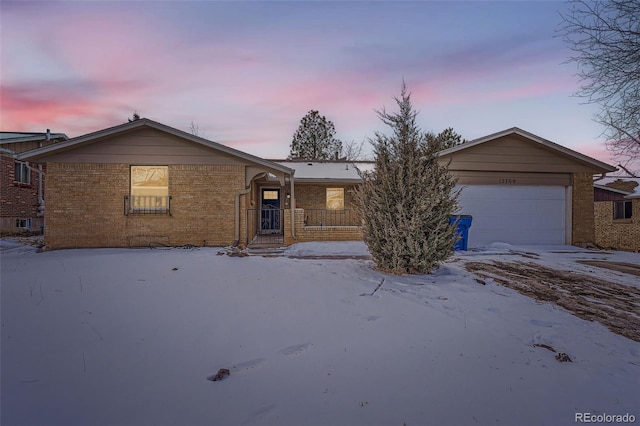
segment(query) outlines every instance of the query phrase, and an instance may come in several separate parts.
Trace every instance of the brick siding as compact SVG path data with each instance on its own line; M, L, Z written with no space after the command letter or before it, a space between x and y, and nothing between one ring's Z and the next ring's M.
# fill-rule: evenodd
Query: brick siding
M171 205L171 215L124 215L124 197L130 193L130 165L124 164L49 163L47 177L47 209L45 222L45 243L47 248L147 246L151 244L184 245L227 245L233 243L235 228L235 195L237 190L244 188L244 166L180 165L169 165L169 194L172 198Z
M599 201L594 203L595 217L595 244L606 249L640 251L640 199L634 199L632 202L632 217L629 219L614 219L614 201Z
M362 232L361 227L353 226L305 226L304 222L305 214L304 209L295 209L295 228L296 240L291 235L291 210L285 210L285 216L284 220L285 232L284 239L285 245L289 245L300 242L325 241L355 241L362 240Z
M0 231L4 233L15 232L21 230L16 227L16 219L31 219L31 230L35 230L39 231L40 227L43 223L43 218L38 216L38 172L31 170L31 184L15 182L15 163L14 159L8 156L2 156L0 162L1 172L0 201Z
M345 208L354 208L355 204L353 193L353 188L357 185L333 184L313 184L297 183L296 181L295 188L296 207L310 209L326 209L326 192L327 188L344 188L345 204Z
M593 179L593 175L589 173L574 173L572 176L572 244L579 246L583 246L595 243L594 203Z

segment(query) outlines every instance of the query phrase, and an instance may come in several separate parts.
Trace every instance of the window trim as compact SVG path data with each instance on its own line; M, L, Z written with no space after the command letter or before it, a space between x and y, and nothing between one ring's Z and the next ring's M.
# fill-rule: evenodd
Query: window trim
M146 165L134 164L129 167L130 174L129 189L129 195L125 196L125 215L171 215L171 202L172 198L169 194L169 165ZM144 191L134 191L134 168L145 168L164 168L166 171L166 191L164 191L165 185L149 186L164 193L160 195L148 194L139 194ZM136 197L148 198L144 206L136 206ZM150 199L156 197L155 202Z
M16 221L16 228L19 229L31 229L32 227L32 222L31 218L17 218ZM20 226L20 222L24 222L24 225L26 226Z
M621 220L632 219L633 215L633 204L632 200L617 200L613 202L613 220ZM621 205L623 207L617 207Z
M32 183L31 174L31 169L26 162L14 161L14 182L21 184L29 185ZM26 177L26 181L22 179Z

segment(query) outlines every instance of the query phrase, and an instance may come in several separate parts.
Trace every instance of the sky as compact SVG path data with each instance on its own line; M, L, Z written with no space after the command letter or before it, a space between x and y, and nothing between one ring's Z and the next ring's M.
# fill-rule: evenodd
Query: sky
M371 152L367 140L387 129L375 112L379 110L396 111L395 100L404 79L423 130L438 132L450 126L468 140L516 127L611 164L617 164L605 148L600 126L591 119L598 108L573 95L581 85L575 64L565 62L571 53L557 32L566 3L557 1L433 1L249 1L91 1L4 1L0 3L1 42L0 82L0 127L2 131L62 132L74 137L126 122L133 113L188 132L193 122L201 136L264 158L285 158L301 118L312 109L334 122L339 140L365 144L365 150Z

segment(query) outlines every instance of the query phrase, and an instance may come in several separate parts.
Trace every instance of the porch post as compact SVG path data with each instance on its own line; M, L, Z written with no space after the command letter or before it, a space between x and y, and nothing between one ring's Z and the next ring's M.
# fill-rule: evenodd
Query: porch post
M296 204L295 200L294 181L294 175L295 171L294 169L290 176L291 196L290 208L291 218L291 235L294 240L298 239L297 238L295 232L295 214Z

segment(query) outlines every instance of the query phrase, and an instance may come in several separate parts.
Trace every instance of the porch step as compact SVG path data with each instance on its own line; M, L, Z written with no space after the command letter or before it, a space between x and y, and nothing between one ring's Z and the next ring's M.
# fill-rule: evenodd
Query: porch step
M283 256L284 252L286 248L279 245L257 244L250 244L246 249L249 254L253 256L259 256L274 257Z

